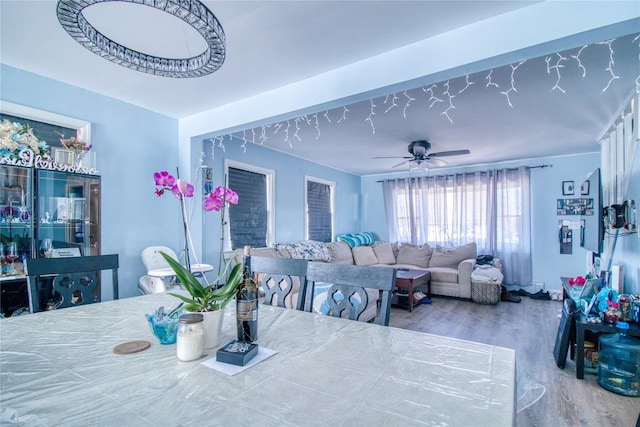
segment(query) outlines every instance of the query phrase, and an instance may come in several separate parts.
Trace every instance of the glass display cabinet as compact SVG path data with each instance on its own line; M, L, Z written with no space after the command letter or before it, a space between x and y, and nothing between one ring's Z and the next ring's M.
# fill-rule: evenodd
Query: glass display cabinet
M1 310L2 315L9 316L29 306L27 283L22 261L27 258L100 255L100 190L101 180L99 176L28 168L0 164L0 260L2 269L0 274ZM43 280L37 286L41 308L46 306L53 297L50 285ZM100 301L100 286L96 286L94 299Z
M78 256L100 255L99 217L100 211L100 177L43 170L37 170L35 188L36 199L35 206L35 236L37 243L37 252L39 257L43 257L50 251L66 249Z
M5 316L17 315L30 310L28 285L23 267L25 259L44 257L78 257L101 254L100 243L100 180L95 164L95 153L92 149L90 122L0 100L0 122L3 132L0 144L0 315ZM51 286L42 279L36 284L41 310L53 307L59 295L52 296ZM95 292L95 300L100 301L100 283Z
M24 275L22 259L33 256L33 238L34 234L33 223L33 169L14 166L1 165L0 170L0 290L1 313L6 316L11 315L17 310L29 307L26 277Z

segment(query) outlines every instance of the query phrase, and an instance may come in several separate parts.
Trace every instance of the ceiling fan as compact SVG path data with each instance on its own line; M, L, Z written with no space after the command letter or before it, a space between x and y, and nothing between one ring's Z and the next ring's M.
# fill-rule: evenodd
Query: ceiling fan
M406 163L410 163L413 169L426 168L429 163L436 163L442 165L448 164L443 160L439 158L441 157L459 155L470 154L470 150L455 150L439 152L427 154L431 147L431 144L425 140L412 141L408 146L408 151L412 156L396 157L374 157L375 159L388 158L398 158L407 159L393 166L393 168L400 166Z

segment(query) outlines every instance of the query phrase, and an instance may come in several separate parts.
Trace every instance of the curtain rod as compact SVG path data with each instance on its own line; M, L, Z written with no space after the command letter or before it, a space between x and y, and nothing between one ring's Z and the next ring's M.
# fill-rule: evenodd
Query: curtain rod
M552 167L552 164L542 164L544 165L530 166L525 166L526 168L531 169L541 168L542 169L546 167ZM507 168L505 169L510 171L519 169L519 167L517 168ZM457 174L447 174L445 175L439 175L442 176L453 176ZM385 181L383 180L378 180L377 183L382 183ZM493 172L491 171L479 171L482 172ZM399 179L403 179L405 178L401 178Z

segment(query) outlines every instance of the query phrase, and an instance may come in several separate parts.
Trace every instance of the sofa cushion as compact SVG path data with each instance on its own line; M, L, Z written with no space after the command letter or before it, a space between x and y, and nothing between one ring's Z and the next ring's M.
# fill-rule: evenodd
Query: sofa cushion
M324 243L310 240L303 241L298 241L275 245L278 252L285 248L293 259L306 259L314 261L331 261L331 255L328 249Z
M430 267L430 259L432 251L428 244L426 244L419 246L408 243L404 243L398 248L397 264L408 264L426 268Z
M429 269L431 277L430 280L433 282L441 282L458 283L458 272L457 268L445 267L430 267Z
M373 246L373 250L377 259L379 263L384 264L396 264L396 258L393 251L392 245L389 243L381 243Z
M331 256L331 263L340 264L346 264L353 265L354 263L351 247L345 242L331 242L325 244L329 251Z
M457 268L460 262L467 259L475 259L477 255L477 247L475 241L455 248L444 248L440 246L436 246L431 258L429 267L448 267Z
M366 266L371 265L378 264L378 260L372 247L370 246L360 246L352 248L353 257L356 265L361 265Z
M338 235L336 238L337 241L343 241L347 243L351 248L363 245L372 245L374 242L374 238L371 232L361 232L359 233L349 233Z

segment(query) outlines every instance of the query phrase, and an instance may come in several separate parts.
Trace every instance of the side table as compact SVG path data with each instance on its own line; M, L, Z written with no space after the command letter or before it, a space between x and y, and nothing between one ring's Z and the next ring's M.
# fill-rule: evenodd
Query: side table
M423 270L402 270L398 269L396 272L396 288L408 291L408 299L407 303L409 312L412 312L415 302L413 298L414 288L415 286L425 284L427 285L427 298L431 298L430 272ZM397 306L400 304L393 304Z
M576 328L576 350L575 354L576 374L576 378L580 379L584 379L584 353L585 331L590 331L598 333L607 333L612 334L618 332L618 329L613 325L605 323L588 323L583 313L578 311L574 316ZM630 321L627 335L631 336L640 337L640 327L639 325Z

